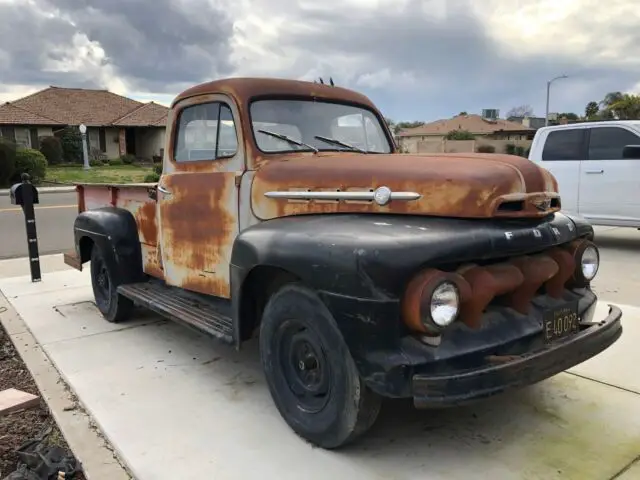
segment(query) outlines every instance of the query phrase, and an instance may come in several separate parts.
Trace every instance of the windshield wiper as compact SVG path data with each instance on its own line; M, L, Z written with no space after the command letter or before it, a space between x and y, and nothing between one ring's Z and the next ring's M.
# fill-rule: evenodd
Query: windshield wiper
M342 146L349 149L363 153L368 153L367 151L357 147L341 141L332 138L316 135L314 137L322 141L332 144Z
M312 150L317 154L319 150L317 148L305 143L296 140L292 138L285 135L273 132L267 130L259 129L258 132L283 140L295 145L299 146L303 146L308 148Z

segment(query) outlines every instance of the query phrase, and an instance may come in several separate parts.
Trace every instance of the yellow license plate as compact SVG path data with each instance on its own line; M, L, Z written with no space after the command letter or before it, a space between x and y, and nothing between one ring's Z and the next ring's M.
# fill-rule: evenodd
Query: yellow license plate
M551 342L555 340L579 332L578 302L574 301L559 307L547 310L544 314L543 319L543 330L546 342Z

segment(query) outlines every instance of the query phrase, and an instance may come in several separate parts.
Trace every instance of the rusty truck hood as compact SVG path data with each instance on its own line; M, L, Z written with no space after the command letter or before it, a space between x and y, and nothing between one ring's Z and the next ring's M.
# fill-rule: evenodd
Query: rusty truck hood
M519 218L527 217L538 218L561 209L556 179L549 172L527 159L511 155L489 154L363 154L346 152L332 153L289 155L263 163L255 173L251 194L253 212L258 218L265 220L283 216L307 213L393 213L444 216L463 218L491 218L496 217ZM393 200L383 206L374 201L345 199L343 192L370 192L384 185L394 192L418 193L419 197L411 200ZM280 197L274 198L273 192L301 192L333 192L335 198L312 199L286 198L287 193L279 193Z

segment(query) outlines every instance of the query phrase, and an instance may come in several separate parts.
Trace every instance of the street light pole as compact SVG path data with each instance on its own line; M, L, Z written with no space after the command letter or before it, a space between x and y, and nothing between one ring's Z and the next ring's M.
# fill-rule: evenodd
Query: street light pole
M79 124L79 128L81 135L82 141L84 169L86 170L90 169L89 159L88 155L87 136L86 137L87 127L83 124Z
M550 87L552 82L559 79L568 78L568 76L566 75L563 75L556 77L548 81L547 82L546 104L545 126L549 125L548 124L549 114L549 107Z

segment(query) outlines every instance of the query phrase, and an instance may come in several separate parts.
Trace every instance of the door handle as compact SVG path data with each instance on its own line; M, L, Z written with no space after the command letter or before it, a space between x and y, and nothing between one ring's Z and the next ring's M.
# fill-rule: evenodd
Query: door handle
M165 195L172 195L172 193L171 192L160 185L158 185L157 188L159 191Z
M604 170L602 169L600 170L588 170L587 169L586 174L603 174L604 172Z

